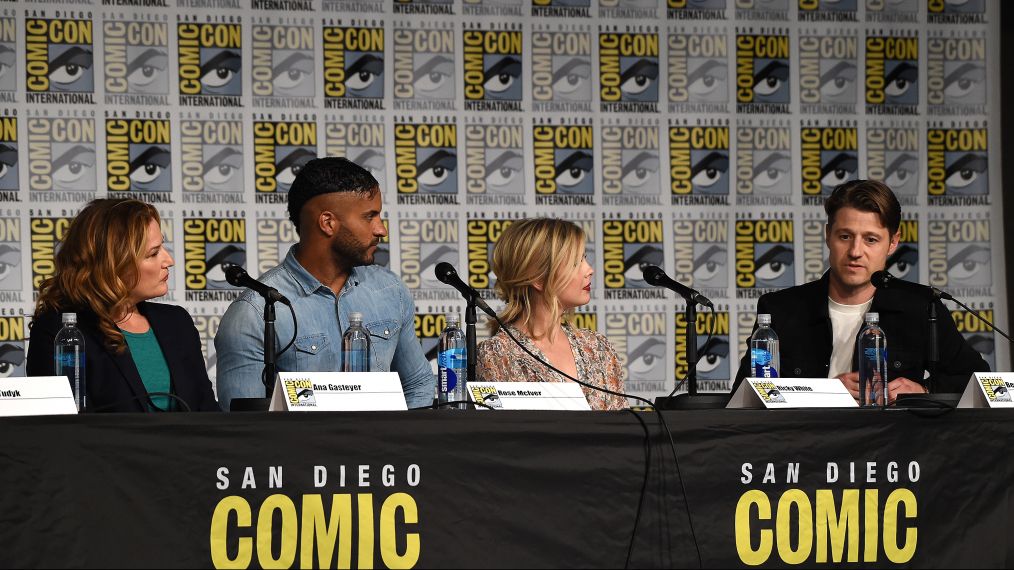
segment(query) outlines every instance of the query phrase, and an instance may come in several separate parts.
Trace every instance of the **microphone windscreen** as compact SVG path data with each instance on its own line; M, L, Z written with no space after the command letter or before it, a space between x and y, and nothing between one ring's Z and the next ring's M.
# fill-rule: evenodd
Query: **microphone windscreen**
M230 264L223 264L225 276L228 283L238 287L243 287L242 280L246 272L240 265L228 263Z
M659 281L660 277L664 276L664 271L659 267L655 265L646 265L642 271L643 277L646 282L653 285L659 285Z
M446 262L440 262L435 267L435 275L438 280L444 283L447 283L451 277L456 275L456 271L450 263Z
M888 284L891 280L892 276L888 272L884 270L880 270L873 273L871 277L871 283L877 288L881 288Z

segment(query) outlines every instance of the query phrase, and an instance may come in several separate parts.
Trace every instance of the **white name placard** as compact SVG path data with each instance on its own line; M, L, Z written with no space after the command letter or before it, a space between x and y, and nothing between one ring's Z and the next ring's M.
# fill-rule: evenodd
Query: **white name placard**
M976 373L972 375L956 407L963 408L1014 408L1014 398L1012 394L1014 390L1014 373L1009 372L999 373Z
M78 413L68 378L64 376L54 376L50 377L12 377L0 379L0 416L61 415Z
M468 385L469 396L473 401L490 407L474 406L479 409L528 410L591 410L580 385L570 382L473 382Z
M399 376L397 372L280 372L273 393L269 410L298 412L321 411L377 411L408 410Z
M746 378L740 385L729 401L728 408L766 408L770 409L789 408L813 408L858 407L857 402L840 381L833 378Z

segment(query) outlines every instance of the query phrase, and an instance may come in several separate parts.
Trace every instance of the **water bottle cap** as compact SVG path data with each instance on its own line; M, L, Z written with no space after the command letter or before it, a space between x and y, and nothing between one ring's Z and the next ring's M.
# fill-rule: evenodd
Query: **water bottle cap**
M452 323L456 324L460 322L460 317L458 313L447 313L445 317L448 324Z
M363 314L360 312L351 312L349 315L350 321L354 323L357 322L361 323L363 320Z
M865 322L870 323L879 323L879 313L873 312L868 312L865 316Z
M62 313L62 324L77 324L77 318L76 313Z
M771 314L758 314L757 320L758 324L763 325L769 325L771 322Z

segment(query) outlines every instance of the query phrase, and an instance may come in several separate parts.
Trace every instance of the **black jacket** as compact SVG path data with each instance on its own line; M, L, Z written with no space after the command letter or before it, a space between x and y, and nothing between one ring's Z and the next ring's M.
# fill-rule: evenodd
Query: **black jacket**
M819 280L764 295L758 300L757 313L771 314L772 326L779 338L781 375L787 377L824 378L828 375L832 349L832 327L828 306L829 272ZM879 312L880 324L887 338L888 374L890 380L901 376L925 385L928 349L928 297L897 289L877 289L869 312ZM962 392L973 372L989 371L988 365L976 351L969 346L954 324L949 311L936 299L939 361L936 377L932 380L932 392ZM748 345L733 386L733 392L745 377L751 377Z
M184 308L172 305L143 302L138 305L139 312L147 318L161 348L170 372L172 393L185 401L193 411L220 411L212 389L201 348L200 338L192 319ZM113 412L143 412L148 410L147 392L128 348L118 354L107 349L99 328L96 315L89 311L78 311L78 326L85 335L85 375L89 409ZM62 325L60 314L48 312L34 316L32 321L27 361L27 375L32 376L54 376L54 340ZM171 409L182 409L178 402L174 402Z

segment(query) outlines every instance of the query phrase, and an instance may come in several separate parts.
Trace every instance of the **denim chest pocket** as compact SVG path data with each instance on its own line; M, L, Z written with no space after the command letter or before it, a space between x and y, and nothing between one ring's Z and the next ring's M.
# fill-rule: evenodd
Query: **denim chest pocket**
M371 371L389 372L397 344L401 326L399 322L391 319L384 319L366 323L365 326L370 333L371 347Z
M333 357L334 351L330 349L330 339L324 333L314 333L297 338L294 343L296 359L296 371L337 371L339 368Z

